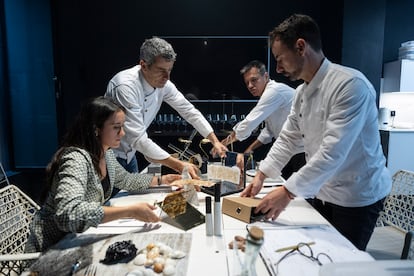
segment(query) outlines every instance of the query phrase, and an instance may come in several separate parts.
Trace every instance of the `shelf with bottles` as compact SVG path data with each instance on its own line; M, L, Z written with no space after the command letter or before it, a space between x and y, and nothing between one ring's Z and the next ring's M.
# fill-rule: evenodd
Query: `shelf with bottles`
M178 115L170 114L158 114L160 118L153 121L150 126L148 130L149 135L154 136L189 136L193 130L193 126L188 123ZM227 136L232 130L232 129L236 123L244 119L244 114L237 118L237 115L231 115L229 120L229 114L215 114L215 119L212 119L211 114L207 114L206 118L209 122L213 128L217 136ZM253 131L252 135L257 135L262 128L264 127L264 123L261 123L257 129ZM166 120L162 119L166 117Z
M227 136L237 122L241 122L256 104L257 100L197 100L192 102L196 107L202 113L213 128L217 136ZM148 133L153 136L189 136L194 128L173 109L164 103L161 107L159 112L149 128ZM253 133L253 135L257 135L260 130L265 126L263 122Z

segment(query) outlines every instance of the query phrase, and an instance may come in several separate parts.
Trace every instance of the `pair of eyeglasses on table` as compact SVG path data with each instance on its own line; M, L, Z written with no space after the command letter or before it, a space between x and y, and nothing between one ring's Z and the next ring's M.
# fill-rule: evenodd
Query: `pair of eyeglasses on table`
M315 255L311 247L311 245L315 244L314 242L310 242L308 243L299 243L296 245L288 247L281 248L276 250L276 252L281 252L289 250L286 254L281 257L273 266L274 266L275 270L273 271L275 275L279 275L279 267L282 261L286 259L288 257L293 255L297 253L306 258L312 261L317 263L318 265L322 266L323 264L332 263L333 261L331 257L325 253L322 252Z

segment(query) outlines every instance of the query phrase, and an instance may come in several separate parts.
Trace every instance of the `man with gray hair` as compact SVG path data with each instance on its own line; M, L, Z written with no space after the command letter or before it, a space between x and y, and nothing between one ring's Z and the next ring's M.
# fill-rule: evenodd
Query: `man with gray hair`
M191 178L198 178L196 167L173 157L150 139L146 131L158 112L164 101L174 109L204 137L209 139L215 151L223 158L227 149L217 138L211 126L201 113L183 95L169 79L176 57L176 53L170 44L163 39L155 37L144 41L140 49L140 57L139 64L116 74L109 82L105 96L111 97L126 108L126 118L124 129L126 134L122 139L120 147L114 150L120 163L130 172L138 172L138 166L135 152L139 151L149 160L159 163L181 173L187 165Z

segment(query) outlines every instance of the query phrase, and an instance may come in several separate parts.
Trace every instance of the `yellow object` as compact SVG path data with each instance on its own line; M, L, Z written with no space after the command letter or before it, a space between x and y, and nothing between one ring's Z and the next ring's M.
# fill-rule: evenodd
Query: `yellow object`
M292 245L294 246L290 246L277 249L275 252L282 252L284 251L298 249L299 245ZM306 245L305 244L309 246L315 244L315 242L311 242L307 243L301 243L302 245Z

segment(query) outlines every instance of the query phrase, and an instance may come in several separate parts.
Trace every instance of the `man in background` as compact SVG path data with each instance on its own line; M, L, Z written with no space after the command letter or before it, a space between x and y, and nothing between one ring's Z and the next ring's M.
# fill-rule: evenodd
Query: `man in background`
M226 146L237 141L243 141L251 136L252 132L263 122L265 122L265 126L261 131L258 137L245 149L244 153L250 153L261 146L272 142L277 138L290 111L293 98L295 93L294 89L285 84L271 80L264 64L258 60L253 60L243 67L240 72L243 77L244 83L251 94L259 99L256 105L243 120L238 123L233 127L233 131L224 139L221 142ZM298 148L298 152L284 168L282 174L283 178L288 178L291 174L299 169L305 163L304 159L303 149ZM239 157L239 163L241 163L241 157Z

